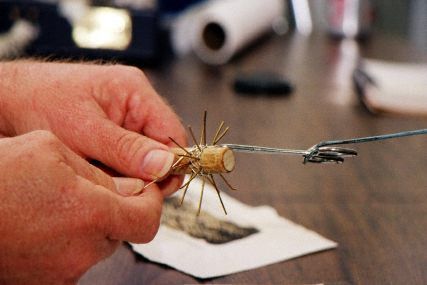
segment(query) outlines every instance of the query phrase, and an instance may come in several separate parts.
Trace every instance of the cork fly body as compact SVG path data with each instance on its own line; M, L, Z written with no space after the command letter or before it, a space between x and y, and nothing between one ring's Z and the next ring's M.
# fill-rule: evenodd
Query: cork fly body
M197 215L200 214L202 203L205 184L208 183L214 187L225 215L227 212L221 197L220 191L217 185L214 175L218 175L230 189L235 190L223 175L232 171L235 166L235 160L233 151L229 148L218 144L221 139L225 136L229 129L229 127L224 128L224 121L221 122L210 144L207 143L206 127L207 111L205 111L203 116L200 139L198 142L190 125L188 129L194 144L191 148L182 146L171 137L170 140L178 147L170 149L176 156L175 161L171 168L171 174L189 174L189 179L180 187L183 191L180 203L182 205L189 186L196 177L200 177L202 180L201 192L198 206ZM145 185L145 188L154 183L158 182L161 179L156 179Z

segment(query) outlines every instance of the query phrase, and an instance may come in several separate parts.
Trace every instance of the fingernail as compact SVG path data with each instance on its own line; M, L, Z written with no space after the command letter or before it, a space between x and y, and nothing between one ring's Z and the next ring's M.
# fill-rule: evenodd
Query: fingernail
M142 169L143 173L147 174L151 179L155 179L164 177L170 170L173 163L175 157L173 153L167 151L161 150L151 150L145 157L142 165Z
M130 196L140 192L143 190L144 184L143 180L135 178L125 178L119 177L121 178L115 178L113 179L116 185L117 192L120 194L124 196Z

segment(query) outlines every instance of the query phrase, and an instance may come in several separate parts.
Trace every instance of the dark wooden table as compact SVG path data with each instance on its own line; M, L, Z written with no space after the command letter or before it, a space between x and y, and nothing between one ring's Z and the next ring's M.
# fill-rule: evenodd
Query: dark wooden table
M315 231L339 244L337 249L322 252L248 271L210 280L199 280L164 266L152 263L136 255L124 244L113 256L94 267L81 279L81 284L163 284L202 283L313 284L317 283L336 284L427 284L427 137L413 137L397 140L358 145L359 156L340 165L303 165L300 158L237 154L237 169L228 177L240 190L229 194L250 205L271 205L284 217ZM198 130L202 111L208 109L208 124L211 134L219 121L224 119L231 128L225 142L295 148L308 147L322 140L379 134L427 127L427 118L380 116L371 115L358 105L350 78L358 56L400 61L427 62L427 55L417 51L407 43L398 39L375 36L369 41L359 46L350 41L332 41L323 34L307 38L290 35L283 37L272 37L264 41L223 67L210 69L191 56L177 60L158 68L145 70L159 93L166 97L186 124L191 124ZM284 75L295 83L296 91L289 97L246 96L235 94L231 87L232 80L239 71L270 70Z

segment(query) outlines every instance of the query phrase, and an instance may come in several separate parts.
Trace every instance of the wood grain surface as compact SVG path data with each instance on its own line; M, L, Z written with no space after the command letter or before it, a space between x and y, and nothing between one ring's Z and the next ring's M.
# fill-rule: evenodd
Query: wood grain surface
M249 205L271 205L281 215L339 243L338 248L240 273L208 280L199 280L162 265L152 263L133 253L127 245L123 245L113 256L92 268L82 279L80 284L196 284L200 283L243 284L427 284L427 137L423 136L354 146L360 154L357 158L347 160L341 165L303 165L299 157L236 154L236 169L227 177L240 190L227 193ZM145 70L158 92L166 98L186 124L190 124L198 133L203 110L208 110L208 137L213 136L220 119L231 127L223 142L292 148L306 148L322 140L372 135L427 127L427 118L415 117L372 116L357 103L351 80L351 74L359 56L398 61L427 62L427 55L417 51L406 42L398 39L375 36L359 46L350 41L333 41L322 35L307 37L290 35L281 37L270 37L236 58L229 64L220 68L207 67L192 56L175 60L157 68ZM297 87L291 96L259 96L235 94L232 89L233 79L239 72L266 70L276 72L290 79Z

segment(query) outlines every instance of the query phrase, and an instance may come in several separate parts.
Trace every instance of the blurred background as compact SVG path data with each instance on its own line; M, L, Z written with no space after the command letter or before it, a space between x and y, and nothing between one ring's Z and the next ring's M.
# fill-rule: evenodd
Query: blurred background
M235 1L213 0L98 0L88 1L80 0L8 1L0 0L0 58L12 58L22 56L45 55L58 57L95 58L125 60L136 65L157 63L162 60L194 51L201 59L209 64L223 64L258 38L273 31L279 36L295 32L307 35L314 33L337 37L352 38L362 38L375 37L378 33L406 39L422 50L427 50L427 2L422 0L401 1L373 0L317 0ZM200 42L208 40L212 44L221 45L221 32L225 46L228 40L234 40L238 42L235 47L230 47L224 59L213 58L213 51L206 51ZM222 46L206 47L219 53ZM201 40L203 29L207 29L204 37L210 37ZM244 34L240 38L235 33ZM257 10L256 18L252 13Z
M417 63L421 63L427 47L427 2L422 0L401 1L371 0L215 0L64 0L16 1L0 0L0 59L10 59L24 57L34 57L54 59L103 60L124 63L153 70L157 70L182 58L191 58L222 73L228 64L239 66L239 60L259 55L273 41L281 41L284 48L289 44L302 52L295 54L288 53L285 57L291 62L303 58L308 59L309 51L301 48L314 40L329 50L330 56L317 55L326 60L334 53L335 57L327 66L336 67L335 83L342 86L356 83L356 91L362 104L372 113L387 112L392 113L427 114L427 101L424 90L427 74L423 68L420 76L420 69L409 66L403 66L408 79L403 84L393 85L402 72L399 61L407 62L410 54ZM293 71L275 70L272 75L271 70L279 67L272 65L267 65L257 69L262 74L235 72L234 91L238 93L291 94L296 84L282 78ZM362 54L371 48L388 50L397 49L402 46L411 51L377 52L372 56ZM365 57L371 57L387 61L373 62ZM402 107L400 99L411 103ZM398 55L405 53L405 58L400 60ZM381 90L371 87L380 84Z

